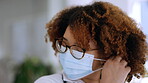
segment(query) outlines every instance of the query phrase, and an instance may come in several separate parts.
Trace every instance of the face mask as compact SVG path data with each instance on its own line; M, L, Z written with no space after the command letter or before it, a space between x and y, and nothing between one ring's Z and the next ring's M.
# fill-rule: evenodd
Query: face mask
M77 80L86 76L94 72L101 70L103 68L98 68L98 69L94 71L92 70L93 60L106 61L102 59L98 59L94 58L94 55L88 54L86 52L83 58L79 60L74 58L71 54L69 50L69 49L64 53L59 53L58 56L60 60L60 62L63 68L64 72L64 73L67 77L68 79L73 80ZM78 55L83 53L76 51L75 51L75 55L76 54Z

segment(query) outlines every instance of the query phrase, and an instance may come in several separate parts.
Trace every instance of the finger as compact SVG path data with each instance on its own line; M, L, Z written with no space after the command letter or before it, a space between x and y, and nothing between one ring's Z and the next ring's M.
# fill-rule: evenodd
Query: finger
M131 71L131 67L127 66L126 65L126 69L125 67L127 73L129 73Z
M123 59L122 58L121 56L116 56L114 60L119 62Z
M122 60L120 61L121 65L126 66L127 64L128 63L124 60Z

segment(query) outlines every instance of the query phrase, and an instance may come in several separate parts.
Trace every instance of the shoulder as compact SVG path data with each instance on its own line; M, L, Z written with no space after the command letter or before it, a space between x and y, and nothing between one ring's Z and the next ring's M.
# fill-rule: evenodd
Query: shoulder
M63 75L59 73L57 74L49 75L40 77L40 78L35 81L34 83L63 83L62 76Z

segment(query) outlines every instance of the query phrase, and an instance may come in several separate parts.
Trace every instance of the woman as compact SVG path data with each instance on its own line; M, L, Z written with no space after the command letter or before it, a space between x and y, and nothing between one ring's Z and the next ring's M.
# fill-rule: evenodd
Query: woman
M38 79L35 83L123 83L126 81L130 82L133 76L139 77L144 75L144 70L145 56L147 52L146 37L143 33L137 26L137 24L117 7L107 2L94 2L93 4L84 6L78 6L63 10L56 15L46 26L47 30L47 38L49 37L56 55L58 56L61 64L63 68L63 72L61 73L42 77Z

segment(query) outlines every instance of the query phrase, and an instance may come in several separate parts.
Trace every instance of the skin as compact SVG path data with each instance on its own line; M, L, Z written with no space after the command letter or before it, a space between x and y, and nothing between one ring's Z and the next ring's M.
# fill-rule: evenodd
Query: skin
M101 80L100 77L100 72L102 71L98 71L91 74L81 79L82 80L86 83L124 83L125 80L128 74L131 70L131 68L126 66L127 64L128 63L124 60L122 60L122 58L118 56L113 59L108 59L105 63L103 67ZM63 37L67 39L69 41L65 42L70 46L76 44L76 40L74 39L73 34L72 34L69 26L68 26L65 32ZM101 58L101 54L102 55L104 54L98 51L100 50L94 50L92 51L86 51L86 53L91 54L92 54L96 57L94 58ZM97 69L101 67L100 65L100 61L94 61L93 64L93 68L92 68L93 70ZM95 45L90 39L89 46L90 44L90 49L95 49L98 47L96 46Z

